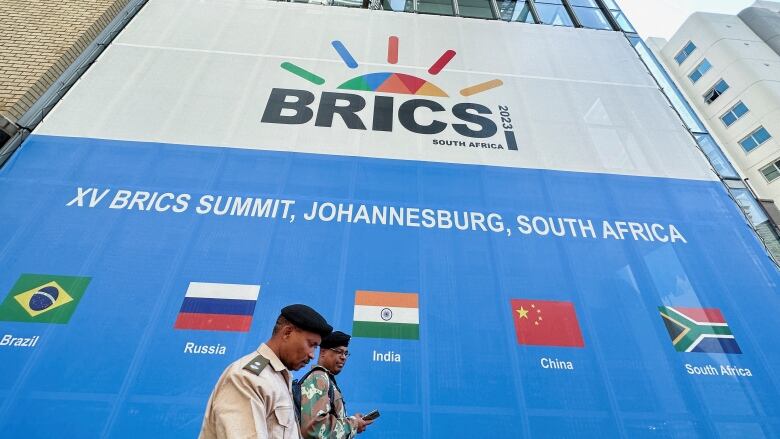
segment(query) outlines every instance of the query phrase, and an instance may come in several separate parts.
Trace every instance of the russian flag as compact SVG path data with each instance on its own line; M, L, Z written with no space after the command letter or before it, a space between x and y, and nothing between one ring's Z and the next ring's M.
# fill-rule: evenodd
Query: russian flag
M216 283L190 282L174 327L178 329L249 332L255 307L260 289L259 285L224 284Z

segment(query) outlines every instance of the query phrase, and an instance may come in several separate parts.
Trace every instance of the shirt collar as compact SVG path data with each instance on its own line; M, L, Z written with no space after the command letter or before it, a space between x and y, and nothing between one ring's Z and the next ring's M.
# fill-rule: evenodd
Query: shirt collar
M283 371L287 371L287 369L271 348L264 343L262 343L256 352L269 360L269 364L273 367L275 371L279 372Z

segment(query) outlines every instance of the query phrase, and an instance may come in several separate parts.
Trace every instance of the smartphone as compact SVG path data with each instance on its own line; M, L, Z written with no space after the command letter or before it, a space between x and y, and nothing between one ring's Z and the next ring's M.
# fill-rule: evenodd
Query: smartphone
M365 420L373 420L379 417L380 416L380 412L379 411L375 409L361 417Z

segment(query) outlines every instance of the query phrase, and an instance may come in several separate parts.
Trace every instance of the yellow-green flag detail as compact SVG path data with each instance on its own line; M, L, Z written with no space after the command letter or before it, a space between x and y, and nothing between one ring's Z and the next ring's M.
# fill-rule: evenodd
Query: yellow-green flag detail
M70 276L33 274L22 274L0 305L0 321L51 323L65 324L69 321L86 290L91 278Z

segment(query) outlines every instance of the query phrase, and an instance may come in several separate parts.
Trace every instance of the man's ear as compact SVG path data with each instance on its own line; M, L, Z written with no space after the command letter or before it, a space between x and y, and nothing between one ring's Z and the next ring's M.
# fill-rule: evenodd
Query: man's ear
M285 339L289 338L292 333L294 332L294 328L290 325L285 325L282 329L282 335Z

